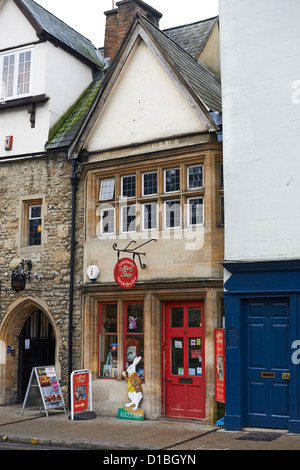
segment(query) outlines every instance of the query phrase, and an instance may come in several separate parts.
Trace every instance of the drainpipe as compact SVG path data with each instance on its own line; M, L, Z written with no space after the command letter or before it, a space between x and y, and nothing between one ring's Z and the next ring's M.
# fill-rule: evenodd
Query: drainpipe
M72 194L71 221L71 235L70 258L70 277L69 300L69 315L68 338L68 378L69 384L68 389L68 393L69 401L68 399L69 409L71 409L71 384L70 382L72 370L72 361L73 351L72 347L73 319L73 303L74 281L74 268L75 246L75 223L76 205L77 177L78 172L76 170L77 166L77 162L74 158L72 161L72 174L71 178Z

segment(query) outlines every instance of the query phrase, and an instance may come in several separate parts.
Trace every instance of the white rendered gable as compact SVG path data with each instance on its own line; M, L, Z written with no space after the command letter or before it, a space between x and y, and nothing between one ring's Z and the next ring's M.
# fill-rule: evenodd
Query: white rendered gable
M206 127L195 110L166 70L141 37L139 37L127 58L126 62L108 95L86 144L87 151L100 151L127 145L141 143L179 136L191 133L206 132Z

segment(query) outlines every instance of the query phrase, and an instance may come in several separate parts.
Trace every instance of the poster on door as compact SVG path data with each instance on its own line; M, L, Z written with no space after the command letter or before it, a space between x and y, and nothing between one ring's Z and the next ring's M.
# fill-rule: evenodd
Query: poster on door
M225 403L225 338L224 329L215 329L215 400L222 403Z

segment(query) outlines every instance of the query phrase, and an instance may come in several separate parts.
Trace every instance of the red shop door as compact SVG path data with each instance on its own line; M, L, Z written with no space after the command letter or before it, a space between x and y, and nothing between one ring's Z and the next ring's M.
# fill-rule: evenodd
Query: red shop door
M165 416L201 419L205 418L205 397L204 356L204 301L197 302L182 302L166 303L165 316Z

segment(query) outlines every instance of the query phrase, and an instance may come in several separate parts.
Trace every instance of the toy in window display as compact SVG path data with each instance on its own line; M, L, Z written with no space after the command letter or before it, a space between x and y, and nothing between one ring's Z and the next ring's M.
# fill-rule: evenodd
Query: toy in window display
M135 357L132 364L126 369L128 376L127 376L125 371L123 371L123 375L127 384L128 394L130 401L131 402L125 405L126 408L131 408L132 406L132 411L137 411L139 404L143 397L142 390L142 384L141 386L142 381L140 377L136 371L136 365L141 361L141 356L139 357Z

